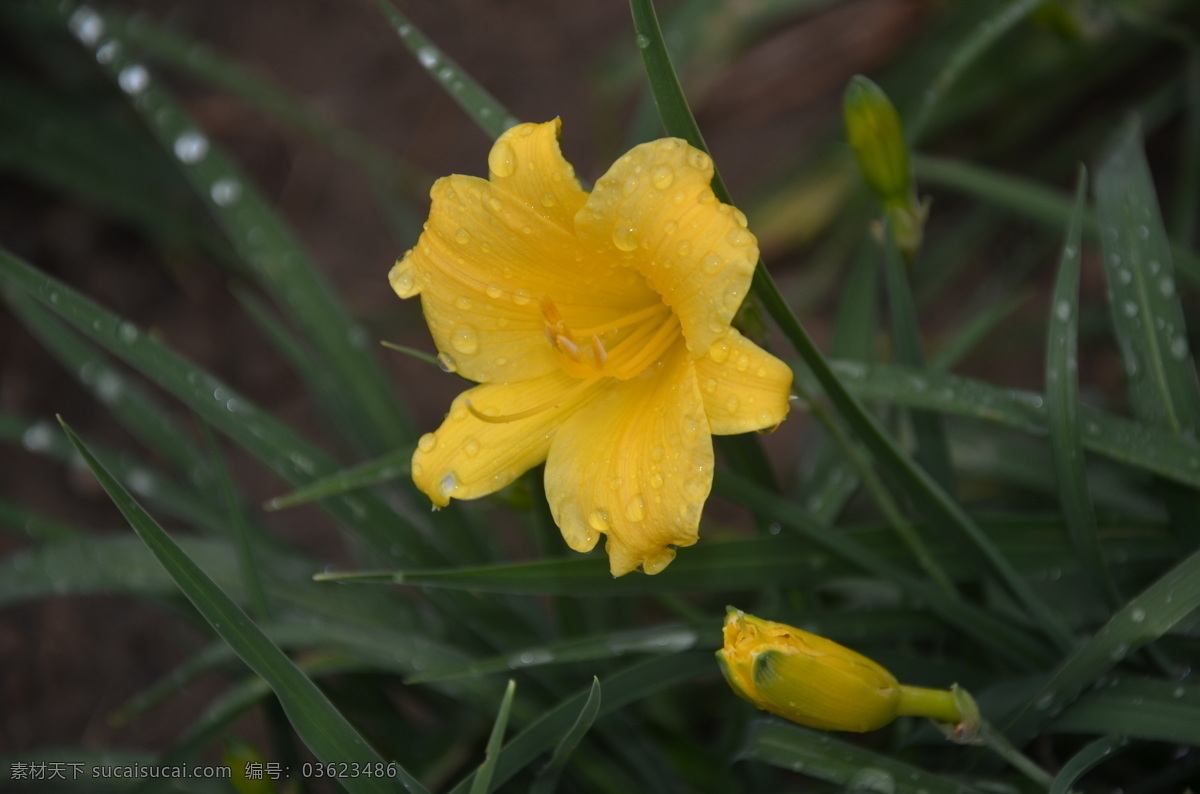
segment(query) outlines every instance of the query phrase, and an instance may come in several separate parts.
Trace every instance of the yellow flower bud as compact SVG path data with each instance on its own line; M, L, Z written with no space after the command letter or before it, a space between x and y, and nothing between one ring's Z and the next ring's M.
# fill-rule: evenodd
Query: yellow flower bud
M914 191L907 147L898 114L885 93L873 81L857 75L851 81L844 95L843 111L848 140L857 158L865 180L885 206L907 207L911 204Z
M900 715L926 716L942 722L958 723L961 717L952 692L901 685L890 672L872 660L830 640L787 625L760 619L730 607L724 627L724 648L717 652L718 663L734 692L757 707L803 725L819 729L863 732L882 728Z

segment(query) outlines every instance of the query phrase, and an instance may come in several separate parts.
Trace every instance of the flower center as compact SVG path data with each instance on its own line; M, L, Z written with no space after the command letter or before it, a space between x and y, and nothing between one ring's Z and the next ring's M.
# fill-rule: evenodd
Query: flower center
M545 322L546 335L560 365L566 373L578 378L612 377L619 380L627 380L637 376L662 358L681 336L681 327L678 319L668 306L658 301L601 324L573 329L564 320L558 308L548 296L541 296L539 303Z

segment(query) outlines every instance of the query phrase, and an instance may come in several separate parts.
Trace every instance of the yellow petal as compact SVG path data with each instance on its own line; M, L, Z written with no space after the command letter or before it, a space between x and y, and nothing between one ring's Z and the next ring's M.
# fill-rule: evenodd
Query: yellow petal
M433 189L430 217L415 249L393 269L391 279L394 289L414 284L406 294L420 293L425 316L438 349L454 359L459 374L479 382L510 382L539 376L556 367L552 346L547 343L540 298L549 297L571 321L581 326L598 325L655 299L655 294L636 272L583 250L574 231L561 225L562 217L532 206L505 189L473 177L453 176L438 180ZM532 178L508 187L527 187L536 180Z
M539 124L521 124L509 129L498 138L489 154L489 181L519 200L543 213L565 229L572 229L574 216L586 201L587 193L580 187L573 168L563 157L558 141L561 130L561 120L556 118L552 121Z
M897 680L877 665L846 669L819 654L788 653L774 648L756 654L753 666L753 679L760 706L796 722L820 729L865 732L883 727L895 719L900 698L900 689Z
M783 421L789 411L789 399L793 373L785 363L767 352L731 328L726 336L712 344L707 354L694 363L712 433L716 435L735 434L773 427Z
M547 456L546 489L551 511L569 546L582 552L593 548L600 534L607 535L606 547L613 576L623 575L641 565L645 573L658 573L675 557L675 547L696 543L701 508L711 488L713 457L711 438L692 364L681 343L660 362L641 376L625 381L606 380L604 387L562 423Z
M712 161L706 154L677 139L663 139L638 146L617 161L600 180L574 222L582 237L590 241L595 250L607 250L639 271L679 317L693 358L703 356L713 342L723 336L747 292L758 256L757 240L747 229L744 214L716 200L710 187L713 171Z
M412 473L415 484L438 506L445 506L451 498L472 499L490 494L506 486L527 470L545 460L558 425L574 412L587 395L578 388L581 382L556 370L546 375L516 384L486 384L465 391L455 399L446 418L437 431L422 436L412 460ZM542 409L528 417L504 422L486 421L479 416L501 418L536 408Z

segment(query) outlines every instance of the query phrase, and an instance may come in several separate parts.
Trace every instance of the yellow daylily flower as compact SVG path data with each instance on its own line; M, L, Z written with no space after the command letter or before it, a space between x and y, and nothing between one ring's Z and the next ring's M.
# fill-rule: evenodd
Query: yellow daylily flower
M964 721L959 695L952 691L901 685L890 672L872 660L833 641L787 625L754 617L730 606L723 629L724 647L716 653L720 668L734 692L757 707L803 725L824 730L863 732L882 728L899 716L926 716L940 722L958 724Z
M547 123L517 125L498 138L489 155L489 179L452 175L434 184L430 214L418 244L391 269L390 282L402 299L420 295L425 317L443 360L479 385L458 395L440 429L421 438L411 464L414 482L438 506L493 493L545 460L545 489L553 516L570 548L589 552L603 533L613 576L639 568L658 573L675 557L675 548L696 543L700 512L712 485L712 437L777 426L787 414L792 372L729 325L748 290L759 250L741 212L716 200L710 187L714 167L708 155L675 138L639 145L618 160L590 193L583 190L558 146L559 119Z

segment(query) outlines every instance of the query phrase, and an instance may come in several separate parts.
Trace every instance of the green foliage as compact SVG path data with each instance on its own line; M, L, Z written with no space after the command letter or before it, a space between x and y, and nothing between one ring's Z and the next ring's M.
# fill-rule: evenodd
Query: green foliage
M1190 673L1200 662L1200 393L1193 354L1200 265L1194 231L1200 196L1200 14L1191 2L1051 1L925 4L903 43L872 69L871 99L898 109L915 181L903 189L921 233L899 252L895 227L847 154L835 100L861 65L852 61L804 140L755 173L723 149L758 149L757 123L693 112L708 83L779 45L772 37L862 4L783 0L753 4L683 0L660 20L652 0L634 0L592 103L608 115L593 136L604 150L665 132L705 149L706 122L724 132L713 153L738 195L716 176L713 191L748 214L751 229L817 228L814 242L767 231L741 326L789 361L796 373L796 409L778 435L724 439L701 539L660 574L611 578L604 555L566 552L534 476L486 499L433 513L408 479L430 383L443 377L432 354L405 346L421 376L401 379L370 336L423 325L414 301L379 317L358 317L238 154L172 86L180 75L335 153L344 171L371 188L397 254L415 244L426 202L424 166L392 155L249 67L163 22L123 15L117 4L30 0L0 5L0 109L0 181L117 223L167 269L183 256L232 280L230 306L260 333L317 419L302 425L253 397L253 385L198 364L178 342L120 316L11 240L0 240L0 318L78 382L71 399L28 416L0 407L6 467L42 458L75 482L94 479L125 519L67 520L12 493L0 496L0 522L17 549L0 561L0 607L111 594L155 604L193 631L187 659L109 717L128 725L213 673L228 684L153 755L134 747L29 747L5 755L4 790L68 791L27 778L32 762L199 764L222 758L360 766L374 774L242 789L445 792L1071 791L1178 791L1200 779L1200 696ZM806 730L756 712L724 686L713 659L727 603L831 637L885 662L906 684L969 689L998 737L999 755L953 743L911 717L864 739ZM515 124L521 97L491 91L396 2L374 0L369 9L414 78L430 77L489 138ZM326 541L321 552L288 537L292 522L317 522ZM230 790L196 778L170 790ZM654 103L659 117L607 112ZM109 780L104 790L167 790ZM239 719L260 714L269 740ZM83 405L103 421L76 422ZM828 318L796 308L834 306ZM90 268L96 251L69 254Z

